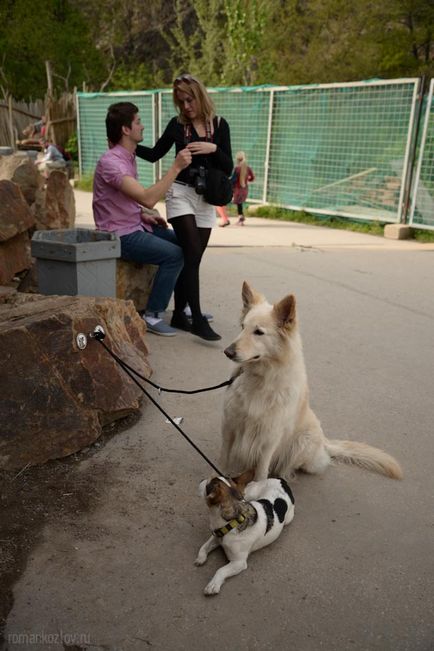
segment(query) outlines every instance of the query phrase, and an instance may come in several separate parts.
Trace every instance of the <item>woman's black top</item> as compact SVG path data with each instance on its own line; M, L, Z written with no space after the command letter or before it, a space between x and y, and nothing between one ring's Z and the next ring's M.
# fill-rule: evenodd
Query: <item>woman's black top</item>
M233 167L229 125L224 119L215 117L213 122L214 131L211 141L217 145L215 153L204 155L193 155L193 161L191 165L181 171L176 179L191 185L193 176L190 170L202 166L220 169L230 177ZM169 122L163 134L152 148L138 144L136 150L136 156L153 163L157 161L165 155L175 143L176 151L175 155L187 145L184 127L175 116ZM189 142L206 141L206 137L199 137L192 125Z

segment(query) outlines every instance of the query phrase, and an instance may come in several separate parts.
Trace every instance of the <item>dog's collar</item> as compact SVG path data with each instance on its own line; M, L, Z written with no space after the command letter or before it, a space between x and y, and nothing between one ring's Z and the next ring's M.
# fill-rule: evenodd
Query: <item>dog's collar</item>
M224 537L228 533L232 530L238 528L246 519L245 515L240 514L238 517L227 522L223 527L213 530L213 535L214 535L220 538Z

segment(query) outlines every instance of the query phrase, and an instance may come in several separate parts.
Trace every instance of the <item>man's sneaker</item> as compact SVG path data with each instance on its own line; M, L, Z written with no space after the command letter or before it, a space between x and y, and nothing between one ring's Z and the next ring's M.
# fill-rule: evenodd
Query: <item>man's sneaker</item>
M148 331L157 335L166 336L173 336L177 335L176 330L163 321L158 312L147 312L143 317L146 323Z
M191 320L192 316L191 310L189 305L188 304L184 310L184 312L187 317L187 318ZM212 322L214 318L212 314L207 313L203 313L203 316L206 318L208 322Z

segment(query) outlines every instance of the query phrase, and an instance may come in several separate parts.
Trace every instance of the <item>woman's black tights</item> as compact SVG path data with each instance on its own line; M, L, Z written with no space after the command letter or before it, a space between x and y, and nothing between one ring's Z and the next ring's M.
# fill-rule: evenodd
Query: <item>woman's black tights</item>
M187 304L190 306L193 321L199 320L202 316L200 304L199 275L199 268L202 257L209 240L211 232L211 228L201 228L197 227L194 215L188 214L171 219L171 223L175 232L179 244L183 250L184 258L184 266L179 276L176 284L174 293L175 301L175 311L180 312L184 310Z

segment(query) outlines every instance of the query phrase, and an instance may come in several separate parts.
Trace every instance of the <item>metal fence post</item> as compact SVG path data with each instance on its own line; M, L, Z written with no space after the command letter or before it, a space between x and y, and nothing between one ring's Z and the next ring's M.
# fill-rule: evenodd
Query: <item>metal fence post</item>
M428 131L431 114L431 107L434 95L434 79L432 79L430 83L429 92L428 92L426 109L418 159L417 168L415 174L415 178L412 196L410 215L410 224L415 227L434 229L434 224L419 224L414 222L414 218L419 189L421 175L425 152L425 148L427 141Z
M418 137L423 101L425 78L424 76L415 87L415 96L413 98L413 105L409 123L409 143L407 149L407 153L406 164L402 173L404 173L399 206L399 214L398 219L399 223L406 223L410 205L411 188L414 175L415 161Z
M272 129L273 112L274 96L274 90L270 90L269 107L266 148L264 164L264 181L262 201L265 203L267 202L268 192L268 188L269 166L271 145Z

